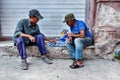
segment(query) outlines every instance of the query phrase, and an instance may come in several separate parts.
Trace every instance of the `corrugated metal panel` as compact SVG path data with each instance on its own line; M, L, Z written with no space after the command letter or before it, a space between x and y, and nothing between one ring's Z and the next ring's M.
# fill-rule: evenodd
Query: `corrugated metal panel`
M61 22L64 20L64 17L66 14L71 12L75 14L75 16L77 19L81 19L84 20L85 16L85 0L0 0L0 17L2 33L2 36L12 36L15 29L17 23L20 19L24 18L28 18L28 14L29 10L34 9L38 9L44 17L44 19L40 21L39 21L38 25L39 24L41 32L42 32L47 36L59 36L60 31L64 28L68 28L66 24Z

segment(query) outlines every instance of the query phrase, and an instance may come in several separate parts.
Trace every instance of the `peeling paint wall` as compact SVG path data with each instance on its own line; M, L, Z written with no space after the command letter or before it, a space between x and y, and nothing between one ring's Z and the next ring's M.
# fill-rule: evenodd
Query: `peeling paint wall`
M120 1L116 2L112 1L114 2L104 1L106 0L102 1L101 1L97 3L96 21L95 23L96 25L94 27L94 32L95 46L95 50L96 54L102 57L109 58L114 58L114 52L116 49L116 47L120 47L118 44L120 44L120 35L119 37L120 33Z
M115 10L114 8L109 5L107 5L101 4L101 5L98 17L99 21L98 19L99 23L98 21L98 26L112 26L117 27L115 26L120 26L120 12Z

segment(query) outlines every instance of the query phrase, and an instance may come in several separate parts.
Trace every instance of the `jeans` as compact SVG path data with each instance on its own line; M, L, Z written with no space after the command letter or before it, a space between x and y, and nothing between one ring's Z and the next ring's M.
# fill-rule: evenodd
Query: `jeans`
M27 58L26 47L27 46L24 38L23 37L19 37L16 39L16 43L15 43L21 57L21 59L26 59ZM47 51L46 50L44 40L42 36L38 35L36 37L35 35L35 40L37 40L33 43L31 42L27 45L36 45L38 48L41 54L42 55L46 54Z
M92 38L87 37L85 38L75 38L73 42L72 43L68 41L66 41L66 46L69 51L72 58L76 60L82 60L83 58L83 48L88 46L92 45Z

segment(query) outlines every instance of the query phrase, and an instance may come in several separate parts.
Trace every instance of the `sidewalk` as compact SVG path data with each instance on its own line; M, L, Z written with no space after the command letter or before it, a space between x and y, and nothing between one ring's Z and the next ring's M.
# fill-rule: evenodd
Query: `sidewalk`
M117 61L113 61L100 59L92 60L84 60L84 62L85 66L83 68L75 69L74 70L69 68L69 66L72 62L72 60L68 59L54 59L52 65L48 65L43 62L38 58L29 57L28 60L29 65L29 69L27 70L21 70L19 67L20 62L20 58L18 57L0 56L0 80L120 80L120 63Z

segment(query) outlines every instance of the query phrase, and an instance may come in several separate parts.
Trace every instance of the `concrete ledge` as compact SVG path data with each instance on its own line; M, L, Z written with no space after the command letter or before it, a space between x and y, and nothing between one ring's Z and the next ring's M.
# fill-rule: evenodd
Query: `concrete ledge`
M51 56L51 57L56 58L71 58L67 49L65 48L67 47L50 47L46 46L46 47L48 51ZM19 56L17 48L14 46L12 42L0 42L0 52L4 52L5 54L2 55L15 56ZM94 48L94 46L90 46L85 48L83 54L84 52L84 59L91 59L92 57L92 59L95 58L96 58ZM35 46L28 46L26 50L28 55L28 56L39 57L41 56L39 51L37 47Z

